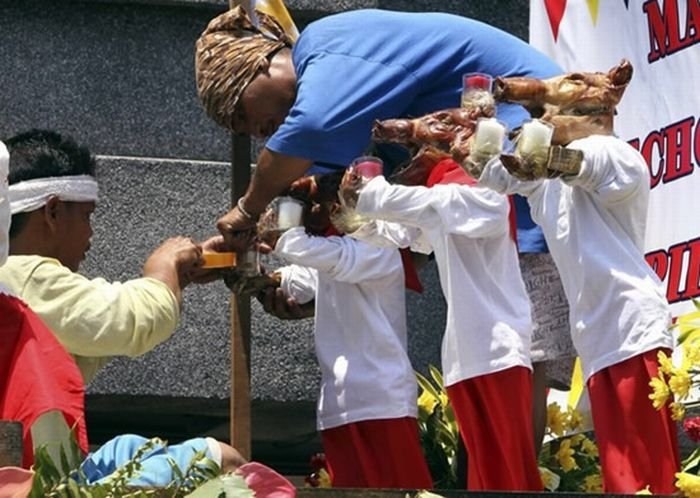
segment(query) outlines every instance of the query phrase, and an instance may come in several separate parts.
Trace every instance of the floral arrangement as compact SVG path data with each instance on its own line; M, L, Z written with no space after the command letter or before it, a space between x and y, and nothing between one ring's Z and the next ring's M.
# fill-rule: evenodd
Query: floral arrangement
M674 326L679 332L678 340L682 353L681 365L676 366L671 358L662 352L658 353L659 375L650 381L652 392L649 396L655 408L659 410L668 405L673 419L683 424L684 431L690 440L696 443L700 441L700 416L686 417L686 412L700 406L700 401L691 401L691 389L700 387L700 301L693 301L696 310L678 318ZM688 498L700 498L700 448L696 448L690 455L681 462L681 469L676 475L676 486Z
M597 446L588 436L580 432L583 424L581 415L572 407L563 412L558 404L553 403L548 406L546 435L548 442L544 445L539 458L541 475L546 489L553 491L568 491L598 493L602 491L602 481ZM431 365L429 369L430 379L416 372L421 392L418 401L418 421L423 449L435 484L435 489L456 489L458 480L457 455L459 436L457 424L445 390L442 377L438 369Z
M563 411L558 403L550 403L547 410L547 425L545 435L545 442L539 456L540 472L545 488L551 491L597 493L602 492L602 479L597 447L594 441L582 432L582 417L578 411L570 407Z

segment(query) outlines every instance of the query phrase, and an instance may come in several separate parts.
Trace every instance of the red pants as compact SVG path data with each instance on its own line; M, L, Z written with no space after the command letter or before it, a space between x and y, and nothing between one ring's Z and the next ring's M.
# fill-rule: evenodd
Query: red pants
M524 367L514 367L501 371L465 380L448 387L447 391L468 454L467 490L543 491L535 453L532 417L532 378L530 370Z
M600 371L593 375L587 382L591 404L591 409L602 469L604 488L606 493L633 494L649 485L653 494L675 494L674 474L679 471L680 465L676 424L671 418L668 406L657 412L648 396L651 392L650 379L658 375L657 349L639 355ZM671 351L664 350L669 356Z
M395 488L428 489L433 488L432 479L420 443L416 418L406 417L395 419L368 420L352 423L322 431L321 436L331 480L334 487L363 488Z

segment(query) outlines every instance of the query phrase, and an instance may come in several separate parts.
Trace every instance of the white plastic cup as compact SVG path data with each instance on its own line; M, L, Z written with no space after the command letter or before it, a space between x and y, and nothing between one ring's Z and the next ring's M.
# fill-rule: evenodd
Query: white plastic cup
M478 118L477 123L472 150L482 154L487 154L492 156L502 152L507 127L495 118Z
M526 122L522 125L520 134L518 139L517 152L518 156L530 156L550 146L554 131L554 127L550 124L537 119L533 119Z
M282 231L301 225L304 207L303 203L300 201L291 197L286 196L278 198L277 209L277 228Z

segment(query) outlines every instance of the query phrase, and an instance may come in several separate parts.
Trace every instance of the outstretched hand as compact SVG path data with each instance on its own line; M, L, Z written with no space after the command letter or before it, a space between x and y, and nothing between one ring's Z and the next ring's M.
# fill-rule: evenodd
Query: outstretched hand
M245 251L251 245L255 235L257 220L251 218L242 213L237 206L217 220L216 226L223 237L224 245L221 250L225 250L237 252Z
M293 298L287 296L281 288L276 288L270 287L258 293L256 297L263 307L266 312L280 319L285 320L300 319L310 317L314 315L314 301L301 305Z
M191 283L200 284L207 284L222 278L222 268L204 268L200 266L189 269L188 279ZM223 236L221 235L215 235L200 243L203 253L214 252L225 252L226 248Z
M168 239L152 252L144 264L143 271L144 276L162 281L172 290L179 303L181 299L181 290L190 283L190 276L193 271L200 269L203 263L202 252L202 247L189 237L178 236Z
M241 295L246 295L255 294L266 289L279 286L279 281L270 274L260 273L256 275L250 275L243 271L235 268L229 269L223 271L224 281L227 286L234 294Z
M520 180L525 181L531 181L537 178L533 173L533 169L529 163L521 157L510 154L501 154L500 160L503 165L510 174Z
M557 178L564 175L577 175L580 170L581 164L583 160L583 154L580 150L566 148L559 146L551 146L546 149L544 154L534 154L530 156L523 156L503 154L500 157L501 162L509 173L519 179L525 181L530 181L538 179L547 179Z

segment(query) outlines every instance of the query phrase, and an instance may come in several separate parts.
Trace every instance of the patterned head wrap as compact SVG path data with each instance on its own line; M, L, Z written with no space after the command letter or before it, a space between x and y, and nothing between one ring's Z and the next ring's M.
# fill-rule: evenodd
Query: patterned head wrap
M263 70L267 69L270 55L285 47L291 47L292 43L281 25L272 17L260 11L256 12L260 28L255 26L246 12L240 5L213 19L196 42L195 59L195 73L199 98L208 115L219 125L234 132L233 119L235 107L248 84Z

